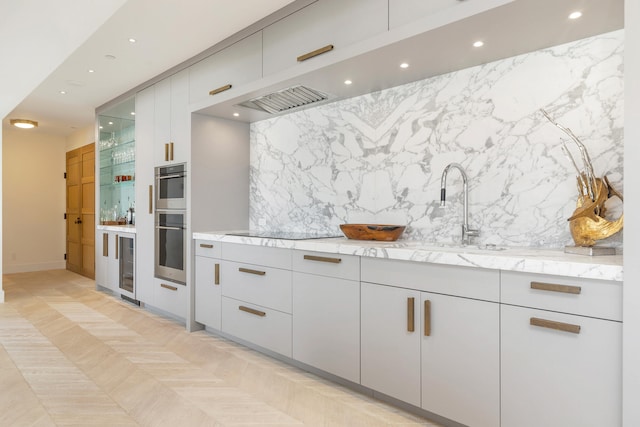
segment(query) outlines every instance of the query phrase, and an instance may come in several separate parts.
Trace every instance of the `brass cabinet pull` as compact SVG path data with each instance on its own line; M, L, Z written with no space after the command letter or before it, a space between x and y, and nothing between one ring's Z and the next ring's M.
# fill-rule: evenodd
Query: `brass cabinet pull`
M174 144L175 143L171 142L169 144L169 160L172 161L174 160Z
M240 267L239 270L241 272L258 275L263 276L267 273L265 271L261 271L250 269Z
M103 233L103 257L108 257L108 233Z
M115 238L115 259L119 259L119 237L116 233Z
M149 185L148 197L149 199L149 214L153 214L153 186L151 185Z
M266 316L266 313L262 311L257 310L244 306L238 306L239 310L262 317Z
M424 303L424 336L430 336L431 334L431 304L430 300L425 300Z
M213 244L207 244L201 243L199 246L202 248L212 249L214 247Z
M173 291L177 291L178 289L177 287L169 285L162 283L161 282L160 286L166 289Z
M579 286L563 285L538 282L531 282L530 285L531 289L555 292L565 293L572 294L576 294L576 295L581 293L581 287Z
M326 257L310 255L304 255L303 259L308 260L321 262L334 263L341 263L342 260L340 258Z
M168 161L169 159L169 144L167 143L165 143L165 161Z
M215 285L219 285L220 283L220 264L216 263L215 266L214 279L214 283Z
M313 51L297 57L297 62L302 62L322 54L330 51L334 49L334 45L327 45L327 46L317 49Z
M548 320L539 318L532 317L530 320L530 325L562 331L576 334L580 334L581 327L580 325L576 325L565 323Z
M410 332L414 332L415 328L414 323L415 325L415 309L414 305L415 303L415 299L414 297L410 297L408 298L407 299L407 331Z
M212 90L209 93L209 95L215 95L228 90L232 88L232 84L228 84Z

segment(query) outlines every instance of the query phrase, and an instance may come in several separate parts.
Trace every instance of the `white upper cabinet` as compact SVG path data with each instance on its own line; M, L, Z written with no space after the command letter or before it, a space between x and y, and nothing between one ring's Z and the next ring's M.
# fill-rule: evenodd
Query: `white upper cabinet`
M323 0L314 3L287 17L263 29L263 76L268 76L292 67L301 62L298 58L304 55L332 46L335 51L347 46L388 30L388 0ZM314 61L310 58L305 61Z
M200 61L189 68L189 102L194 103L203 101L209 98L213 99L216 95L233 89L242 84L260 79L262 75L262 32L260 31L239 41L232 45Z
M393 29L449 8L454 7L463 3L459 0L389 0L389 28Z
M188 123L189 87L189 70L186 69L155 84L154 137L154 162L156 166L174 163L182 163L189 161L190 145L190 135Z

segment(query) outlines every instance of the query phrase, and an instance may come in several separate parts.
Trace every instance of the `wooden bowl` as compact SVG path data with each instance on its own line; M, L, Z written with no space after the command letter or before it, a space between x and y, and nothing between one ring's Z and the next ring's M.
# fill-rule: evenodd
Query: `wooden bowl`
M350 239L359 240L396 241L405 230L406 226L396 225L371 224L341 224L340 227L345 236Z

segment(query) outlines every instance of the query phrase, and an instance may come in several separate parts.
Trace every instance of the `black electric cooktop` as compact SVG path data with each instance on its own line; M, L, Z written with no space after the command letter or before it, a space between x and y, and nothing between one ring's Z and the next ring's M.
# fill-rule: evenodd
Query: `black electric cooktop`
M342 235L327 233L315 233L293 232L285 232L281 231L271 232L261 232L251 231L249 232L227 233L225 234L229 235L251 237L276 239L297 240L331 238L344 237Z

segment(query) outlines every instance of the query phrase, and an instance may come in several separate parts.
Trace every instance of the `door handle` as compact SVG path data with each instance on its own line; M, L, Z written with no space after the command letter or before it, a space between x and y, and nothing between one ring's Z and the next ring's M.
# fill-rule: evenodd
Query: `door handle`
M77 218L74 222L74 224L81 224L82 222L83 221L79 218Z

